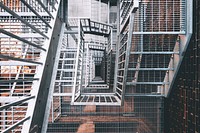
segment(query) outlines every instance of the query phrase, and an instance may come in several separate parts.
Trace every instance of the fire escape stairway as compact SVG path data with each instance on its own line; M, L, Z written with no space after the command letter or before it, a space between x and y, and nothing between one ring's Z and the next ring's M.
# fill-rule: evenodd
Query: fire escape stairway
M105 105L116 106L120 105L120 101L118 97L112 92L108 92L109 87L103 79L99 77L96 77L85 87L82 86L83 72L83 66L84 52L84 48L85 44L80 40L85 39L83 38L84 34L89 34L99 36L109 37L111 34L111 27L110 25L99 22L92 21L89 19L81 18L80 21L79 30L81 31L78 31L79 35L79 40L76 59L75 81L72 96L72 100L71 104L74 105ZM102 44L91 43L87 46L89 50L93 50L105 52L107 46L102 45Z
M121 10L120 14L121 18L120 24L121 24L118 48L117 59L117 64L115 68L115 84L114 88L123 105L125 95L134 96L146 96L161 97L166 96L174 79L174 77L177 71L181 61L182 55L187 47L188 41L189 39L190 41L192 25L191 20L193 20L185 17L187 16L191 16L191 2L183 0L184 1L172 1L168 3L167 1L159 1L154 0L150 1L136 1L128 3L121 3L120 6ZM129 13L125 7L131 6ZM185 4L188 3L188 6Z
M60 0L56 0L43 2L39 0L33 0L27 1L23 0L19 1L10 1L10 3L6 1L0 1L0 8L1 15L0 26L0 50L0 74L1 78L0 83L0 123L0 132L4 133L7 132L20 132L24 133L33 132L41 132L43 124L45 111L48 100L49 89L52 71L54 65L56 52L58 47L58 43L60 39L61 29L64 26L58 17L58 11L60 3Z

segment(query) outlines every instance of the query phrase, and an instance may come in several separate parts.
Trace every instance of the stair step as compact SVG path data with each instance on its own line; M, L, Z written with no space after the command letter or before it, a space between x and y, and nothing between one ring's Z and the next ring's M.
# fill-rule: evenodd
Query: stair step
M85 94L80 94L82 95L78 97L74 103L74 105L100 105L119 106L121 105L121 100L113 93L83 93Z

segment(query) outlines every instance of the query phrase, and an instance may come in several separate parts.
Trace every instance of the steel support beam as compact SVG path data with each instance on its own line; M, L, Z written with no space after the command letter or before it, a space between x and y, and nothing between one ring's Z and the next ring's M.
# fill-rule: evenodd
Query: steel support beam
M122 86L121 101L121 105L123 105L124 101L124 95L126 87L126 82L128 70L129 59L131 46L132 44L132 36L134 25L134 13L131 13L130 16L129 27L128 38L126 52L125 62L124 69L123 81L122 84L123 84Z
M15 106L27 101L31 99L35 98L35 96L28 96L30 97L26 97L18 100L2 106L0 106L0 111L8 108L12 106Z
M32 91L32 95L37 95L36 100L29 102L28 110L27 111L27 115L28 115L32 114L30 120L26 121L24 124L22 132L23 133L32 132L30 133L37 132L41 132L45 116L47 103L51 101L48 100L49 93L49 89L51 84L51 79L55 62L56 54L60 37L60 32L62 27L62 23L58 17L56 17L54 28L52 29L52 33L51 40L48 40L50 44L49 45L49 49L44 63L43 70L41 67L39 71L43 71L37 74L42 73L40 81L39 79L40 84L36 84L32 87L39 87L37 91Z
M42 126L42 132L46 133L45 132L47 131L48 124L48 120L50 113L51 104L53 101L53 96L57 95L54 92L53 94L55 85L57 71L59 62L60 55L61 51L62 43L62 39L64 35L65 23L62 23L61 25L61 29L60 33L58 32L57 34L60 34L59 37L57 48L57 51L54 58L55 58L54 62L55 61L52 71L51 82L49 88L48 96L45 110L44 119Z

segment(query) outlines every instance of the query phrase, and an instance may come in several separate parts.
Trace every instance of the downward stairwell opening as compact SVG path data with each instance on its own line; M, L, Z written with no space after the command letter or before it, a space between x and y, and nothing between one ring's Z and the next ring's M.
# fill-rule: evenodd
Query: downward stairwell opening
M78 36L80 37L80 46L77 51L76 60L75 81L73 88L72 100L71 104L74 105L120 105L121 103L120 99L115 95L113 88L113 82L111 83L111 77L114 77L114 73L110 73L111 67L114 67L114 62L112 62L112 57L114 53L114 50L112 46L112 35L113 29L111 25L93 21L89 19L80 18L78 23L80 22L79 28L81 31Z
M84 0L84 2L76 0L3 0L0 3L0 96L0 132L46 132L48 120L52 122L52 126L60 126L61 130L56 132L76 132L86 132L87 126L93 132L134 132L161 133L163 129L164 97L168 97L172 88L176 83L177 76L179 69L187 69L182 62L189 43L193 30L192 0ZM189 68L197 63L194 59L198 52L195 52L191 57L189 63ZM186 96L186 91L181 91L180 96ZM181 83L180 87L185 86ZM62 122L58 125L56 122ZM74 126L75 128L69 129Z

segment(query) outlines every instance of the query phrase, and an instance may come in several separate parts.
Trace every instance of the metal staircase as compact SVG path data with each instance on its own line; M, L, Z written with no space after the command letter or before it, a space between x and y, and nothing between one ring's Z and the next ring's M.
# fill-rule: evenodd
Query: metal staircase
M131 45L132 45L132 35L134 28L134 18L135 12L138 8L139 4L138 1L132 2L134 1L129 1L125 2L122 2L120 6L121 7L121 11L120 15L121 19L120 24L125 29L121 29L121 35L118 39L118 43L116 55L116 62L115 71L114 86L114 90L121 102L120 104L123 104L127 77L129 61Z
M59 117L63 110L62 106L63 102L73 108L76 105L120 106L124 104L127 106L126 96L132 96L137 105L137 97L160 97L167 96L173 83L180 65L192 33L192 0L121 0L119 5L120 9L120 25L118 42L116 52L116 60L114 82L114 86L113 84L111 71L113 63L112 26L104 23L98 22L85 18L71 19L65 24L63 22L65 16L63 7L66 6L65 0L46 0L42 2L41 0L2 0L0 3L0 99L0 132L21 132L26 133L31 132L46 132L49 115L50 110L51 114L50 120L53 122ZM103 72L102 78L95 76L95 66L96 64L101 65ZM93 37L98 35L99 41L94 40L86 41L88 35ZM64 4L62 8L60 3ZM51 100L53 95L53 103Z
M110 25L98 22L92 21L90 19L82 18L71 18L69 19L68 28L69 33L73 39L76 35L77 41L74 42L77 43L77 48L75 66L74 80L75 80L72 91L72 97L71 104L74 105L120 105L120 102L118 98L113 91L108 91L110 90L109 86L104 79L106 78L106 75L102 75L103 77L101 78L95 77L95 65L99 65L103 62L105 63L105 56L107 56L112 50L112 32L111 27ZM87 35L95 36L99 36L103 38L107 38L106 44L105 42L104 44L104 40L98 41L93 40L89 41L85 40ZM103 68L104 73L106 73L105 68ZM106 64L103 64L104 67ZM72 28L69 27L72 26ZM84 78L83 76L84 73Z
M181 36L186 34L186 26L185 1L178 2L172 1L146 1L133 0L129 1L120 1L120 35L118 41L116 56L116 61L114 82L113 89L110 89L110 74L112 46L110 38L112 38L112 33L108 25L85 18L81 18L77 21L73 21L72 26L77 26L76 30L78 29L77 36L78 40L78 46L76 60L75 80L74 85L71 104L76 105L123 105L125 95L138 96L157 96L161 97L166 95L166 90L168 90L172 80L171 76L175 73L177 65L179 61L180 49L182 49L185 44L180 48L179 40ZM88 70L90 69L95 69L89 65L92 59L102 62L108 59L105 70L107 70L105 79L101 84L91 84L94 77L90 75L95 70ZM85 36L89 34L107 37L109 41L108 41L107 45L98 44L93 41L82 44ZM99 55L91 57L90 51L106 51L106 56L102 58ZM114 97L118 104L113 104L106 99L107 95L109 97ZM87 76L83 78L83 73ZM166 14L165 18L162 14ZM82 71L86 68L86 72ZM181 8L174 8L177 6ZM153 8L158 7L160 8Z
M181 54L185 48L187 42L182 40L189 40L191 35L191 30L187 29L191 26L191 21L186 20L186 15L192 14L190 9L189 11L190 3L186 9L186 1L171 1L173 0L159 1L155 0L147 1L142 0L140 1L134 0L136 1L123 1L120 3L121 13L120 11L121 24L118 49L117 58L117 65L115 71L115 84L114 88L121 101L123 106L124 98L126 96L151 96L158 97L166 96L171 84L173 77L177 70L177 67L180 62Z
M17 1L9 0L2 0L0 3L0 51L0 78L1 76L0 85L0 130L2 133L7 132L21 132L25 133L30 132L42 132L42 126L48 123L43 124L46 107L49 101L48 100L49 89L52 71L54 65L57 48L63 26L64 26L58 17L58 11L60 3L60 0L47 1L43 2L39 0L15 0Z

